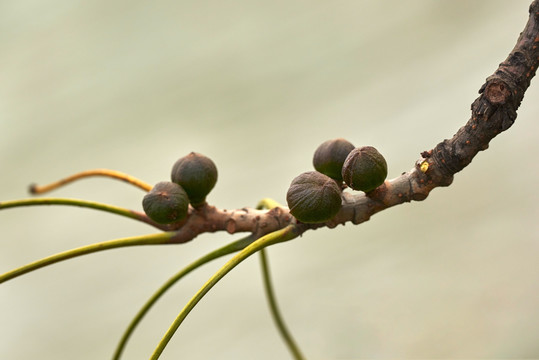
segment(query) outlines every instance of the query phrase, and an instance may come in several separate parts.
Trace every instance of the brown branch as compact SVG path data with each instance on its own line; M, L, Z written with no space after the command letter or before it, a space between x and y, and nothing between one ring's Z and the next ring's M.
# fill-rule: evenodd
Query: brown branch
M510 127L516 119L516 112L533 77L539 64L539 0L534 0L529 9L530 15L528 21L515 46L507 58L479 90L480 96L473 102L471 119L450 139L446 139L431 150L422 152L413 169L394 179L385 182L382 186L367 194L361 193L343 193L343 206L339 213L327 223L310 225L300 224L301 231L323 227L331 228L349 221L356 224L366 221L374 214L389 207L406 202L424 200L433 188L444 186L448 186L452 183L454 175L468 165L478 152L488 148L490 140ZM175 227L178 231L173 242L187 242L201 233L225 230L231 233L246 231L259 236L282 228L295 221L286 208L275 208L269 211L261 211L247 208L230 212L210 206L206 206L200 209L192 210L187 220Z
M206 204L202 207L197 209L191 208L187 219L180 223L171 225L170 230L177 230L177 234L171 240L172 243L183 243L191 240L201 233L209 232L226 231L231 234L239 232L251 232L257 237L283 228L292 223L295 219L289 213L288 209L277 207L270 210L258 210L250 208L245 208L232 211L219 209L215 207Z

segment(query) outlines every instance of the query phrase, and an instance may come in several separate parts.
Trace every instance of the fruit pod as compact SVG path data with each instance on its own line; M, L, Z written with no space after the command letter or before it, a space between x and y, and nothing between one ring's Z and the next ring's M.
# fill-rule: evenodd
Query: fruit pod
M353 150L349 153L344 163L342 170L342 176L346 184L352 189L366 192L370 192L382 184L383 184L387 176L387 164L384 158L374 147L368 146L364 146Z
M170 182L160 182L151 189L149 193L144 196L142 203L145 213L154 221L161 224L168 224L182 219L186 217L188 212L189 200L187 194L180 185Z
M327 221L334 217L340 209L342 204L341 191L335 180L317 171L311 171L302 174L293 179L286 195L287 203L291 214L299 221L305 223L319 223Z
M191 152L191 153L177 160L172 169L171 176L171 181L183 187L189 197L191 204L195 207L199 206L205 203L206 197L214 187L217 181L217 169L213 161L209 158L199 153Z
M316 170L336 180L341 181L343 180L342 175L342 168L345 160L348 155L355 147L352 143L342 138L338 138L336 139L328 140L321 144L316 150L313 157L313 165Z

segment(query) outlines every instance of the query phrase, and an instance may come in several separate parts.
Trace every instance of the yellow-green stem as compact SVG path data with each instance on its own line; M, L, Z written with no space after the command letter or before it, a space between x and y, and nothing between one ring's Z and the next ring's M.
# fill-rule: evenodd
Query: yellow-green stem
M142 319L150 309L164 293L182 278L194 270L211 261L218 258L240 250L244 248L254 240L252 234L213 251L203 256L190 264L177 273L161 286L143 306L132 320L122 337L113 356L113 360L119 360L129 338Z
M94 209L112 213L147 223L156 226L147 216L141 213L127 209L97 202L78 199L58 198L36 198L30 199L13 200L0 202L0 210L10 208L30 206L51 205L64 205L81 207Z
M301 352L288 329L280 313L275 296L271 279L267 253L265 249L260 250L260 261L266 295L270 309L270 312L276 324L277 328L289 350L296 360L303 360L304 358ZM266 208L270 209L281 206L279 203L272 199L267 198L260 201L257 206L257 209L262 209Z
M116 239L84 246L63 252L38 260L0 275L0 283L4 282L27 273L55 263L76 257L92 253L116 248L143 245L149 245L166 244L174 236L175 232L164 232L162 233L132 237Z
M266 250L264 248L259 252L260 256L261 266L264 286L270 309L272 316L281 335L292 355L297 360L303 360L304 358L301 352L288 329L287 328L281 315L277 304L271 280L269 266L266 254Z
M215 273L190 300L182 310L167 331L154 351L150 359L153 360L158 359L168 343L178 328L190 312L196 305L209 291L213 286L235 267L251 255L268 246L293 239L301 234L295 225L289 225L283 229L273 232L262 237L252 243L232 258Z

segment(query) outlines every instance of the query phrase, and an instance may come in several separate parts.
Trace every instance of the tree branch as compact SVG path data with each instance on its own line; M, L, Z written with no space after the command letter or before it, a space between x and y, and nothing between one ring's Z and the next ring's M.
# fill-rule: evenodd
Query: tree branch
M386 181L382 186L367 194L360 192L354 194L343 192L343 207L335 217L326 223L318 224L302 224L301 231L323 227L331 228L349 221L356 224L366 221L374 214L392 206L407 202L424 200L434 188L451 185L454 175L468 165L479 151L486 150L493 138L510 127L516 119L516 112L535 73L539 64L539 0L534 0L529 9L529 19L514 48L505 61L501 63L495 73L489 77L479 91L480 95L471 105L472 115L469 121L450 139L446 139L428 151L424 151L411 170L394 179ZM187 242L201 233L225 230L231 233L248 231L260 236L284 227L296 221L287 208L275 208L269 211L262 211L247 208L233 211L221 210L209 205L197 210L191 209L189 217L185 221L175 226L177 233L172 242Z

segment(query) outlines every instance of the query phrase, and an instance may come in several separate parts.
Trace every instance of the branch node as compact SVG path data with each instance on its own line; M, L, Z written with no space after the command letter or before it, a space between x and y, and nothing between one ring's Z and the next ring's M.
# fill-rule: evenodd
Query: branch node
M492 105L502 105L506 103L507 99L511 96L511 92L509 90L507 85L503 81L495 80L491 81L493 82L488 83L485 90L484 95L487 99Z

